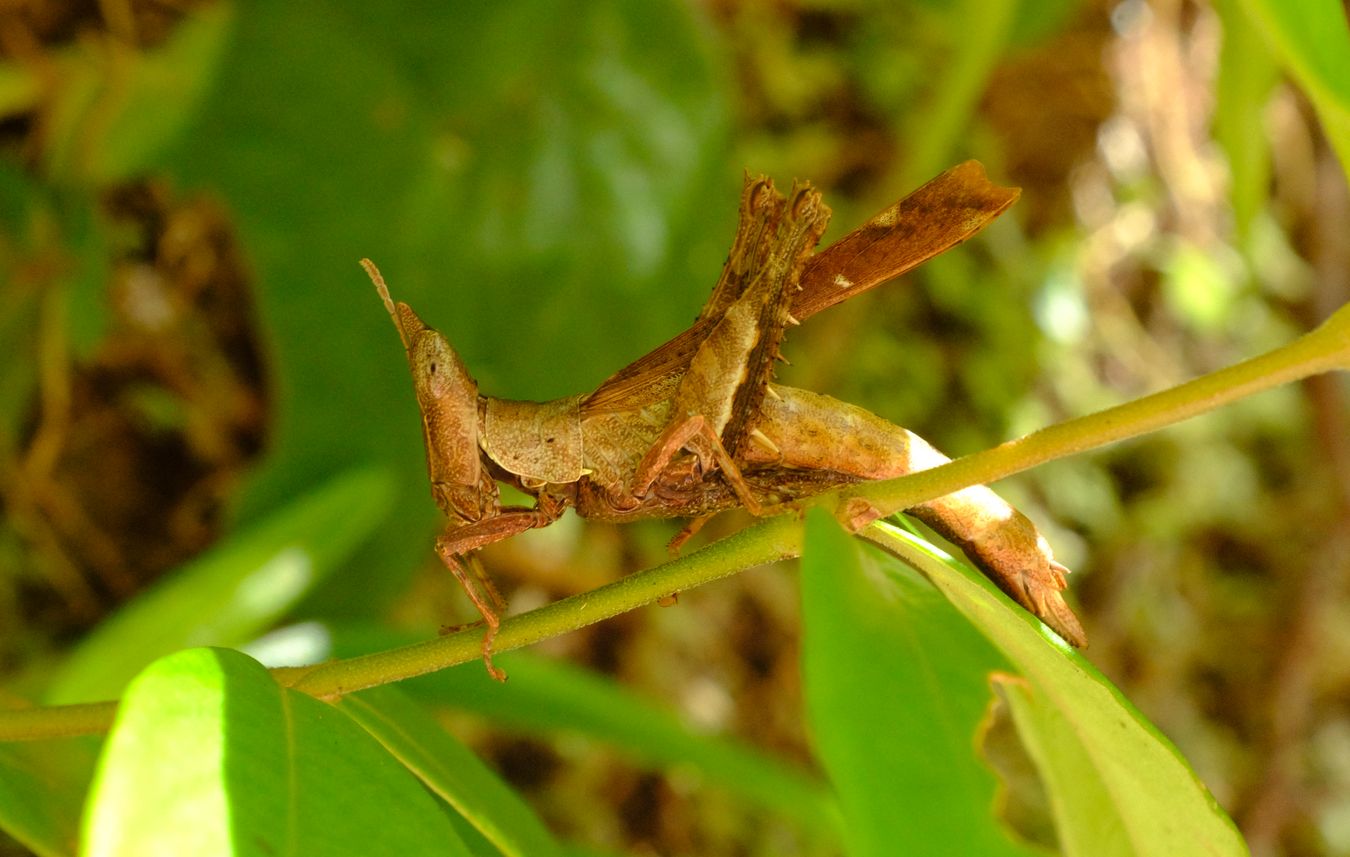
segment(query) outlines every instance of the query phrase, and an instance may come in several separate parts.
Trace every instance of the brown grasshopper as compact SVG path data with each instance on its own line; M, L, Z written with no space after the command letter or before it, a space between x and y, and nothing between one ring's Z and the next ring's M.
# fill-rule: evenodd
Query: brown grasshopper
M785 199L767 178L746 178L734 244L712 295L691 327L617 373L592 392L542 403L484 397L449 343L402 302L395 303L373 262L361 260L401 334L421 411L432 495L450 521L435 547L487 624L481 651L490 674L505 679L491 661L492 644L505 604L471 552L515 534L552 523L570 506L584 517L612 521L674 516L694 519L671 545L678 545L712 514L739 506L757 515L779 513L793 501L856 481L896 477L950 460L916 435L856 406L820 394L773 384L773 370L786 329L817 312L883 283L972 236L1015 201L1020 191L990 184L981 165L973 160L945 172L820 253L811 255L831 215L815 188L798 181ZM952 541L1003 590L1076 646L1085 645L1083 630L1062 597L1066 573L1032 523L985 486L974 486L906 510ZM509 484L536 498L533 507L501 506L497 483ZM844 523L856 530L878 517L865 503L842 510Z

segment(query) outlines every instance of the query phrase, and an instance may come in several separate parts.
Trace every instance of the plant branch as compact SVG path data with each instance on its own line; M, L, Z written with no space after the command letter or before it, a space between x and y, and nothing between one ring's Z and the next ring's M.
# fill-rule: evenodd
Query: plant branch
M0 711L0 741L19 741L53 739L106 733L116 712L117 702L108 701L90 703L8 709Z
M590 591L578 594L504 621L494 641L494 652L512 651L655 602L670 595L768 563L801 555L801 528L793 515L768 519L690 554ZM293 687L322 699L427 673L481 658L482 628L475 626L453 634L398 649L325 664L307 672Z
M1147 433L1278 386L1329 371L1350 369L1350 305L1344 306L1313 331L1282 347L1169 389L1083 417L1059 423L997 446L953 461L945 465L887 481L859 484L817 499L842 503L853 497L865 498L884 514L890 514L971 485L991 483L1034 466Z
M852 497L863 497L887 514L975 484L992 482L1044 462L1140 435L1279 385L1327 371L1350 368L1350 304L1313 331L1283 347L1171 389L1085 417L1062 423L933 469L882 482L856 485L815 498L812 502L840 505ZM745 569L800 555L802 538L797 516L785 515L764 521L688 555L592 591L566 599L505 621L496 639L496 651L508 651L577 629ZM481 629L472 629L398 649L303 668L273 671L282 683L323 699L428 673L480 658ZM115 708L114 702L0 712L0 741L31 740L107 731Z

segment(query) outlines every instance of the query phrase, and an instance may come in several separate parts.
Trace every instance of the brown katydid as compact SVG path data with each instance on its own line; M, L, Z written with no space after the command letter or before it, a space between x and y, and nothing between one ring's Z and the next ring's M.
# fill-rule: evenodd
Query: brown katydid
M949 460L920 437L857 406L772 382L785 330L817 312L894 278L972 236L1015 201L1020 191L990 184L981 165L973 160L946 171L820 253L812 254L831 214L810 184L797 182L785 199L767 178L746 178L734 244L712 295L691 327L611 377L593 392L542 403L484 397L447 340L401 302L395 303L373 262L362 260L398 329L406 351L422 418L432 496L450 521L435 548L480 612L487 628L481 645L486 667L495 678L505 679L490 658L504 603L472 553L483 546L553 522L570 506L584 517L615 521L660 517L693 518L676 544L716 512L740 506L757 515L785 511L786 504L851 482L895 477ZM1085 645L1082 628L1061 595L1066 573L1032 523L985 486L974 486L906 510L958 545L1000 588L1075 645ZM497 483L509 484L536 498L534 507L501 506ZM842 522L856 530L877 517L866 503L840 509Z

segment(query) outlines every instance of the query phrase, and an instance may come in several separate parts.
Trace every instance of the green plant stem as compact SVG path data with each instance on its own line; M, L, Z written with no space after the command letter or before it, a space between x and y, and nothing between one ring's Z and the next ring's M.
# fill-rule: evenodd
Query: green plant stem
M972 454L935 468L891 480L853 486L820 499L843 502L855 496L869 500L882 514L890 514L974 484L987 484L1054 459L1061 458L1151 432L1265 390L1328 371L1350 369L1350 305L1346 305L1317 328L1285 346L1183 384L1106 410L1050 426L993 448Z
M1155 430L1266 389L1334 369L1350 369L1350 308L1348 304L1315 330L1281 348L1160 393L1061 424L932 469L888 481L855 486L816 498L815 502L840 504L852 497L863 497L887 514L974 484L992 482L1035 465ZM593 590L504 621L494 649L505 652L559 635L746 569L801 554L801 528L794 514L769 519L691 554ZM312 695L327 698L436 671L479 658L482 630L473 628L411 646L306 668L274 671L280 681ZM0 741L33 740L107 731L116 707L114 702L0 712Z
M0 711L0 741L15 741L53 739L105 733L111 723L116 711L117 703L112 701L52 706L38 706Z
M690 554L599 588L555 602L504 622L494 644L494 652L508 651L560 635L743 570L800 555L802 530L792 515L767 520ZM399 649L325 664L306 673L293 687L322 698L429 673L481 657L482 629L477 627Z

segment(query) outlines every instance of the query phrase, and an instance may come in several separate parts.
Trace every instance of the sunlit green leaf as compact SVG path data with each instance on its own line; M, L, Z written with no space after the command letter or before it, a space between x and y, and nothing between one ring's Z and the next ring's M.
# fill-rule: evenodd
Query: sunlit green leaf
M1237 228L1244 236L1267 197L1270 171L1270 147L1265 125L1265 111L1278 77L1278 67L1264 38L1241 7L1239 0L1220 0L1215 4L1223 23L1222 51L1218 79L1216 83L1215 136L1227 155L1231 180L1229 192Z
M1350 28L1343 5L1337 0L1301 0L1295 3L1284 0L1240 0L1258 30L1270 41L1285 67L1308 95L1316 110L1329 140L1339 156L1343 171L1350 176Z
M82 829L82 855L203 854L292 855L452 855L469 853L438 806L417 781L371 737L339 711L302 694L279 687L261 666L240 653L219 649L195 649L174 654L153 664L128 687L100 761Z
M804 678L810 727L815 746L841 799L850 855L937 854L1022 855L1035 853L1000 826L994 811L997 780L976 754L976 734L990 699L988 675L1008 664L928 583L893 559L863 552L828 515L817 510L808 517L803 559Z
M1099 857L1130 857L1141 852L1131 840L1130 829L1122 826L1120 817L1113 809L1112 798L1096 770L1089 753L1053 705L1049 704L1029 681L996 676L996 687L1011 710L1019 735L1045 782L1055 818L1070 820L1058 828L1063 854ZM1147 843L1137 843L1148 853Z
M1181 854L1246 855L1247 849L1235 827L1174 746L1080 654L1073 652L1038 620L1016 606L988 580L963 564L943 561L909 534L887 524L876 524L877 538L925 574L959 612L997 647L1029 683L1024 691L1019 684L1006 691L1018 726L1048 786L1061 842L1071 855L1125 854L1149 857Z

